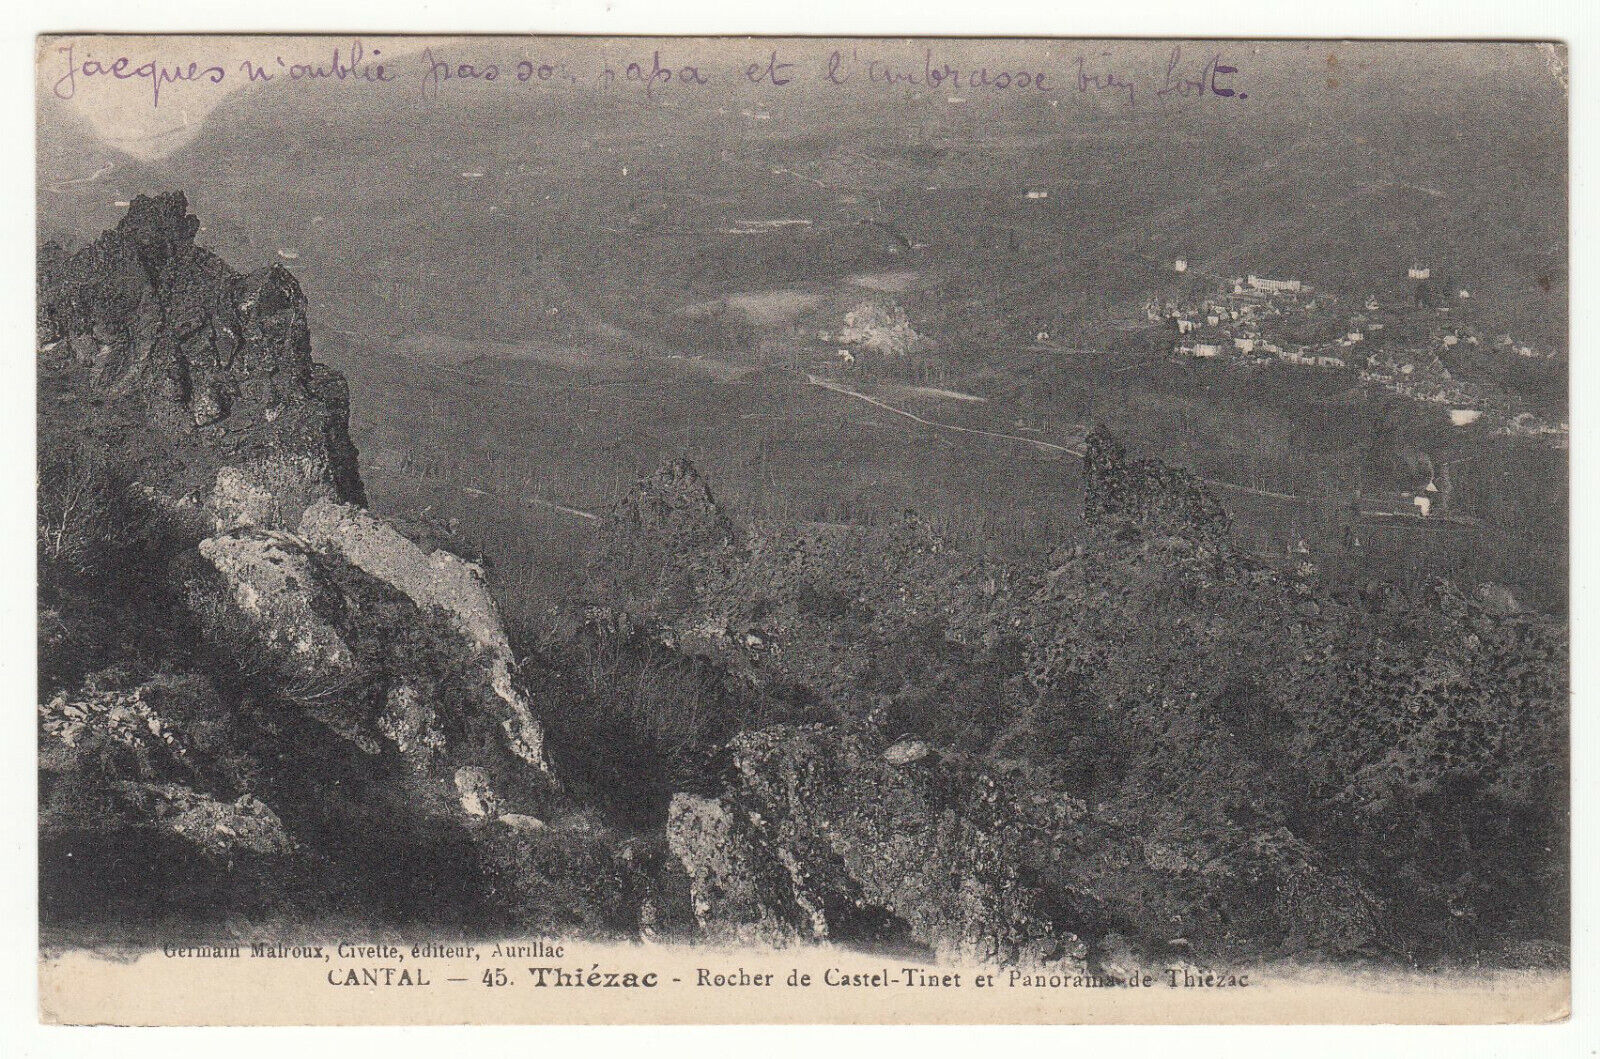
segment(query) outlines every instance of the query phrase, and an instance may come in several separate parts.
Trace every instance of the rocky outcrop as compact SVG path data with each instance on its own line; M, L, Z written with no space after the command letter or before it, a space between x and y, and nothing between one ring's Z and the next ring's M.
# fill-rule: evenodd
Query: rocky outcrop
M62 653L46 670L69 683L84 656L118 661L76 689L52 687L40 714L50 856L60 879L94 876L111 892L138 889L119 877L129 843L220 902L236 865L268 907L283 907L284 863L292 865L300 900L321 901L328 884L360 891L394 871L426 876L443 901L521 910L548 923L596 913L573 911L571 850L607 863L617 839L571 810L545 758L543 729L517 676L516 659L481 568L446 551L425 549L364 508L343 378L312 360L304 297L292 275L277 265L243 276L193 241L198 227L180 193L136 200L119 226L74 255L46 246L40 260L41 448L62 454L68 494L87 477L108 497L132 496L150 521L110 539L111 517L51 527L83 536L86 553L118 552L101 566L125 581L114 589L85 575L83 564L48 569ZM638 914L625 897L604 907L606 924L625 928ZM81 435L93 437L92 460L78 459ZM194 853L211 868L187 865L178 850ZM392 899L363 891L356 899L381 905Z
M825 333L819 337L824 341L836 342L855 347L867 352L888 356L903 356L920 351L925 344L924 338L913 329L903 308L893 301L868 300L856 306L845 315L842 329L831 336Z
M412 615L383 612L383 621L405 621L440 610L447 615L453 645L476 661L492 694L476 705L497 715L508 747L525 763L546 773L541 728L515 679L511 648L479 568L445 551L427 552L360 506L363 491L347 429L348 393L342 377L312 360L304 297L292 275L277 264L243 276L194 241L199 225L181 193L136 198L117 227L74 255L48 245L40 252L40 342L61 355L46 366L80 379L101 399L138 406L151 433L165 440L164 452L141 451L134 438L118 456L134 467L146 489L159 482L168 501L192 497L208 512L214 531L196 545L208 576L185 572L186 597L207 631L231 644L254 643L301 698L348 699L350 686L383 686L403 701L417 689L393 660L359 659L348 638L384 634L351 601L338 567L350 567L408 599ZM388 731L411 748L436 747L439 735L416 706L386 713Z
M172 836L204 856L224 861L234 856L282 857L294 853L296 846L276 812L249 790L240 791L242 774L204 721L216 701L215 687L199 675L163 673L141 680L115 668L90 675L78 689L60 692L40 708L41 752L46 807L61 808L64 788L77 787L76 796L65 799L69 812L45 812L46 829L64 826L102 830L124 828ZM76 782L61 783L62 776L77 777Z
M513 680L514 658L496 606L485 585L482 568L441 549L428 553L396 530L361 508L320 500L304 510L299 527L301 539L322 554L338 558L401 592L421 609L440 608L486 665L490 683L505 715L502 725L509 745L522 760L543 771L549 771L543 753L543 730L533 716L525 695Z
M294 845L277 814L256 797L245 793L229 804L178 784L158 784L121 781L113 784L114 789L132 812L214 856L225 857L236 854L253 854L262 856L285 855L293 852Z
M357 503L365 500L355 452L348 435L348 389L341 375L313 361L303 293L291 273L276 264L242 276L194 241L199 225L181 192L137 197L118 226L73 255L50 243L39 251L38 340L55 367L78 374L96 399L129 403L157 436L183 450L177 459L147 466L149 484L174 497L208 491L218 468L230 465L302 507L318 494Z
M732 525L714 498L707 480L685 456L662 465L653 474L638 481L634 490L619 502L611 517L612 525L622 532L650 537L667 548L692 549L731 542L735 536Z
M203 540L196 549L204 564L185 575L186 596L210 638L241 652L257 652L272 662L270 675L277 688L359 744L373 749L387 741L422 771L461 753L445 736L441 709L456 726L493 723L505 750L545 778L550 772L543 754L543 731L514 675L511 648L478 568L444 551L427 552L364 510L322 499L302 514L299 533L246 527ZM422 688L433 698L449 694L455 702L427 701Z
M709 938L772 943L803 939L864 942L896 939L919 942L944 959L1028 965L1079 965L1088 951L1068 923L1051 914L1051 897L1026 877L1025 855L1030 845L1049 846L1083 814L1083 807L1069 798L1020 798L988 773L921 754L887 753L870 738L816 725L744 733L730 747L736 778L721 799L679 795L669 810L668 841L690 875L695 914Z
M1129 460L1123 443L1102 427L1086 435L1084 468L1085 488L1084 520L1091 529L1136 539L1175 538L1193 542L1215 550L1228 548L1232 522L1224 509L1204 491L1203 485L1193 474L1155 459Z
M1089 436L1083 532L1038 563L978 556L908 527L797 532L763 525L730 546L671 556L669 591L640 594L658 639L716 662L786 704L797 686L822 699L827 728L778 724L734 736L717 762L732 766L672 804L669 840L689 876L703 935L869 943L881 936L849 914L872 909L937 953L1017 963L1088 960L1103 967L1125 963L1114 934L1152 960L1381 951L1446 945L1499 912L1497 885L1517 891L1536 912L1520 921L1557 922L1562 876L1490 854L1470 836L1494 833L1500 849L1559 850L1563 785L1564 629L1448 587L1357 596L1332 591L1309 562L1279 569L1232 545L1226 514L1193 474L1129 455L1099 430Z

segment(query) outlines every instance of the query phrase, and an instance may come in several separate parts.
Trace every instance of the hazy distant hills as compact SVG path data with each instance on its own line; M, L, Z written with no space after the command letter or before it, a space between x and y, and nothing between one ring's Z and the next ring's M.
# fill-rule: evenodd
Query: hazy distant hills
M782 90L723 87L593 90L447 84L433 103L408 86L383 95L350 86L257 87L226 99L192 141L154 166L128 162L99 182L64 184L97 171L104 155L68 117L48 107L40 137L41 225L89 235L142 183L181 182L208 224L208 242L240 261L293 253L297 271L325 302L312 319L361 332L446 331L463 337L616 334L648 342L651 316L707 295L765 289L892 265L930 271L955 295L976 294L991 327L1029 329L1035 318L1094 311L1170 280L1170 258L1180 254L1216 273L1279 272L1358 293L1423 260L1473 292L1472 312L1546 344L1564 344L1566 283L1564 97L1534 47L1451 49L1367 45L1221 46L1250 99L1154 100L1169 46L1118 43L1088 57L1137 73L1148 96L1129 106L1071 81L1073 47L997 44L985 55L1023 62L1048 49L1060 83L1049 99L973 91L957 106L943 90L820 87L810 78ZM558 43L538 54L592 68L654 51L646 42ZM796 68L814 75L829 44L794 44ZM919 70L921 49L882 45L883 53ZM742 221L804 220L749 235ZM975 58L978 44L935 49ZM706 66L730 70L733 50ZM896 248L886 230L920 246Z

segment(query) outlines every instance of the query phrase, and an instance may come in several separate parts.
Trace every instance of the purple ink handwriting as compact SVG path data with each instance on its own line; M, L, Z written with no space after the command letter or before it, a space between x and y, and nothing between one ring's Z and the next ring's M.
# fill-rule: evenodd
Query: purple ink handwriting
M1225 98L1247 99L1248 95L1231 87L1231 75L1239 72L1235 67L1222 64L1220 53L1213 55L1193 72L1182 72L1183 57L1180 46L1174 46L1166 66L1163 83L1156 93L1159 98L1175 94L1180 98L1200 97L1208 94Z
M175 91L238 83L318 82L357 89L410 91L428 103L443 103L457 89L475 85L514 88L581 86L609 93L634 92L653 102L668 92L691 92L715 85L754 85L780 90L796 85L871 92L939 91L980 98L1006 95L1049 96L1053 104L1073 94L1134 106L1142 101L1246 100L1240 67L1225 63L1221 51L1207 53L1201 61L1188 60L1178 46L1154 70L1134 67L1111 51L1050 63L953 61L929 45L911 53L890 46L852 45L802 57L754 41L752 55L710 63L652 47L633 56L597 58L592 65L566 60L488 58L470 41L440 42L394 58L357 37L306 58L264 54L229 65L201 56L177 60L128 54L90 55L87 40L60 45L51 88L57 97L70 101L109 82L139 82L148 87L151 107L159 108Z
M86 57L80 61L76 58L74 46L70 43L57 50L64 55L65 71L54 83L53 92L60 99L74 99L78 91L80 79L86 82L99 78L120 81L143 81L149 83L153 107L159 107L162 88L167 85L204 80L217 85L225 79L225 71L218 65L202 65L200 61L159 63L153 60L140 61L128 56L119 56L105 61Z

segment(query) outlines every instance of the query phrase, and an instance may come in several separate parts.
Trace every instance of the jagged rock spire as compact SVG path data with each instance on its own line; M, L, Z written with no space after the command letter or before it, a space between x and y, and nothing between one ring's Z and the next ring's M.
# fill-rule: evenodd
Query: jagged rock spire
M134 199L118 225L75 254L48 243L39 252L38 338L52 369L79 378L94 396L142 406L142 418L160 435L183 450L192 474L172 484L179 493L207 488L219 467L261 460L299 462L311 488L347 501L365 502L354 448L348 436L348 395L343 377L313 361L305 298L294 276L276 263L244 275L193 241L200 227L181 191Z
M612 516L613 522L620 528L675 540L685 544L721 543L733 539L733 527L714 497L706 479L686 456L679 456L658 468L652 475L639 479L634 490L619 502Z
M1230 516L1204 489L1200 480L1188 471L1169 467L1158 459L1129 460L1122 442L1101 425L1086 435L1084 520L1090 527L1125 535L1185 537L1216 546L1227 542L1231 528Z

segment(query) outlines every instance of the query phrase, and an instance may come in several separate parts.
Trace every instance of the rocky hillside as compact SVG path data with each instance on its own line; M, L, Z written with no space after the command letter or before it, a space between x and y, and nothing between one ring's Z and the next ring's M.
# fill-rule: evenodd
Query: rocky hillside
M48 245L41 251L39 304L42 846L48 923L93 923L109 904L134 915L325 917L491 922L530 893L546 918L636 931L642 898L626 884L630 856L565 797L481 568L446 551L426 550L365 509L342 378L312 359L303 295L292 275L276 265L243 276L193 242L198 225L180 193L135 200L119 226L76 254ZM603 877L603 906L550 899L543 871Z
M1088 438L1083 542L1037 565L962 553L913 516L888 532L822 524L697 533L698 549L681 547L685 525L722 526L700 482L681 466L645 484L663 495L655 504L627 503L619 521L618 564L655 572L616 601L662 641L737 675L776 707L730 740L717 784L670 800L668 841L688 870L699 926L711 937L895 939L949 954L1026 963L1256 958L1561 960L1566 932L1566 629L1558 622L1509 610L1491 585L1473 591L1436 581L1412 596L1376 583L1355 594L1332 591L1311 562L1280 571L1234 549L1226 514L1187 472L1129 457L1116 440L1097 430ZM637 529L641 507L680 513L660 523L669 547Z
M40 251L39 482L41 854L45 924L55 935L129 941L175 923L255 940L336 922L488 932L562 931L788 944L823 941L1008 963L1099 968L1276 957L1534 963L1566 959L1567 633L1564 624L1511 608L1492 586L1334 589L1311 563L1273 569L1234 548L1227 515L1188 472L1132 457L1102 430L1087 438L1083 535L1042 562L962 551L912 513L886 530L828 523L738 525L687 459L642 479L607 521L583 616L521 640L504 627L482 569L447 551L425 547L364 507L342 379L313 361L302 292L280 266L242 275L194 243L197 223L178 194L135 200L123 222L85 249Z

